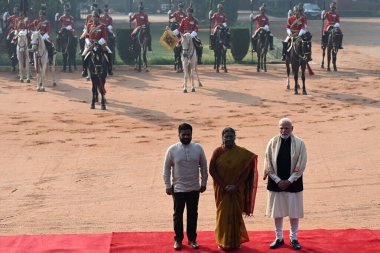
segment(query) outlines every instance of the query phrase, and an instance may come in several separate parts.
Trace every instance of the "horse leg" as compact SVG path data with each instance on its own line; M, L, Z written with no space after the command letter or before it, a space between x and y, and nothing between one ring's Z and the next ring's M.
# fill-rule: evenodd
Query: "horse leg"
M337 53L335 50L332 54L333 65L334 71L337 71L336 62L337 57Z
M226 55L227 49L225 49L223 55L222 61L223 61L224 68L224 72L227 73L228 71L227 72L226 61Z
M257 50L257 72L260 72L260 57L259 50Z
M200 80L198 72L198 67L199 66L195 65L195 73L197 77L198 82L198 86L201 87L203 86Z
M302 86L302 95L307 95L306 87L305 82L305 74L306 66L306 62L303 62L301 65L301 76L303 85Z
M23 53L17 53L19 54L18 58L19 64L19 81L22 82L23 82Z
M102 97L101 100L101 108L102 110L106 110L106 102L104 90L103 90L100 88L101 97ZM106 79L105 77L101 77L102 83L103 81L103 86L105 86ZM100 87L100 83L99 82L99 87Z
M330 46L329 46L327 54L327 71L331 71L330 65L332 50Z
M57 84L56 81L55 72L56 56L56 54L53 54L52 65L50 67L51 74L52 78L53 84L52 84L54 88Z
M299 69L299 65L298 63L295 67L294 65L296 64L292 64L292 68L294 77L295 84L294 91L294 95L298 95L299 94L298 91L299 84L298 83L298 75Z
M195 66L193 64L190 68L191 73L190 71L191 86L192 87L191 92L195 92L194 79Z
M321 66L322 70L324 67L324 63L325 55L326 47L322 46L322 62Z
M97 97L98 92L98 88L97 90L99 80L95 80L98 79L92 76L94 75L91 75L92 87L92 98L91 107L89 108L94 109L95 109L95 105Z
M67 59L68 61L67 57L68 59L67 53L62 53L63 59L63 70L62 68L63 72L66 72L67 66Z
M183 92L186 93L187 93L187 83L189 72L189 67L187 63L186 65L183 61L184 71L184 77L183 88Z
M27 51L25 54L26 59L25 60L26 73L27 77L27 83L30 83L30 70L29 59L29 55Z
M264 56L264 72L267 72L266 63L266 57L267 55L265 51L263 58Z
M287 89L290 90L290 64L288 60L286 60L286 64L287 76Z
M140 52L138 56L138 72L141 72L142 64L141 49Z
M143 58L145 71L148 72L149 72L148 66L147 63L147 51L146 47L144 47Z

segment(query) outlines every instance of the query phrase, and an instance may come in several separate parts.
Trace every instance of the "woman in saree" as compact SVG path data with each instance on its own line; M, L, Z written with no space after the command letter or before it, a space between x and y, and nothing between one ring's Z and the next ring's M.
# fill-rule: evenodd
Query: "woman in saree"
M234 128L225 128L222 133L222 138L223 144L214 151L210 163L209 171L214 181L214 189L216 206L217 210L216 215L216 227L215 231L216 241L219 248L225 250L238 249L242 243L248 242L249 239L242 215L252 216L253 212L257 187L257 180L258 176L257 169L257 155L242 147L237 146L235 143L236 134Z

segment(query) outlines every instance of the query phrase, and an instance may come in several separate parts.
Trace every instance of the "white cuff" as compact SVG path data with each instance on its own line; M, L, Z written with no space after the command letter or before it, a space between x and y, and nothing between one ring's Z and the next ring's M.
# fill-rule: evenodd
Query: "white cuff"
M59 17L59 13L57 12L55 15L55 21L58 21Z
M269 31L270 30L268 25L266 25L262 28L264 28L264 30Z
M65 27L66 29L70 31L71 30L73 29L71 25L69 25Z
M175 29L173 32L173 33L176 37L179 33L178 29Z
M44 40L48 40L49 39L49 35L46 33L42 36Z
M107 42L103 39L105 38L101 38L98 42L101 46L102 45L106 43Z
M288 13L288 19L291 15L292 17L292 10L289 10Z
M111 32L113 28L112 25L108 25L107 27Z
M197 36L197 32L193 31L191 33L191 37L193 38Z
M249 17L250 17L250 20L252 20L254 15L253 14L252 12Z
M172 12L170 9L167 14L168 15L170 15Z
M91 44L91 42L89 38L87 38L85 39L86 45L90 46Z
M222 25L226 28L227 28L227 23L225 21Z
M325 12L324 9L321 13L321 19L325 18L324 17Z
M339 28L340 27L340 23L335 23L333 27L335 28Z
M291 30L288 28L287 27L287 31L286 29L288 35L291 36L292 34Z
M303 29L302 29L300 30L298 35L301 36L307 32Z

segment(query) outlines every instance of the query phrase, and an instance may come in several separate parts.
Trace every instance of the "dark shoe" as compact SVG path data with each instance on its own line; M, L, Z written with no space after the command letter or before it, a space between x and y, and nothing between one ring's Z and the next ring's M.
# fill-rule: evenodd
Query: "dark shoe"
M344 49L341 45L339 48L340 49Z
M189 245L194 249L199 249L199 244L198 246L197 242L193 241L189 241L188 244Z
M277 239L271 243L269 247L271 249L275 249L279 247L284 244L284 240Z
M293 240L292 239L291 244L293 248L293 249L298 250L302 249L301 248L301 246L297 240Z
M174 246L173 245L174 250L178 251L181 250L182 246L182 243L180 242L175 241Z

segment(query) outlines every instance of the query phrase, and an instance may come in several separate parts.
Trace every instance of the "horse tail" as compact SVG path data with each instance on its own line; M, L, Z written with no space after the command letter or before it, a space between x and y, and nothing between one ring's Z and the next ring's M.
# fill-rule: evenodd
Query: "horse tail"
M307 63L307 67L309 75L309 76L313 76L314 74L314 73L308 62Z

